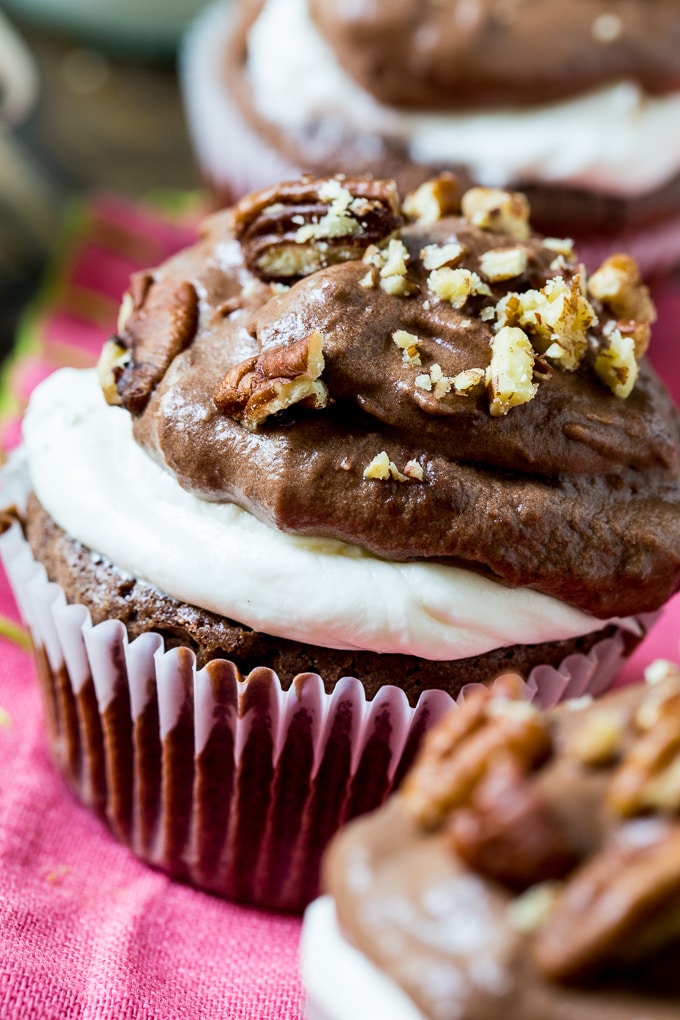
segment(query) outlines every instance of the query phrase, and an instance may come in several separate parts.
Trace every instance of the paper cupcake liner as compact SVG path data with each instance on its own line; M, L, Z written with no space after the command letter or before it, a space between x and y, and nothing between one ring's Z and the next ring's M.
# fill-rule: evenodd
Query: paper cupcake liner
M87 608L68 603L62 588L48 580L16 522L0 538L0 553L22 614L31 631L45 703L50 746L57 763L80 800L107 822L114 835L142 859L178 878L237 901L299 912L317 893L320 856L332 833L350 818L379 806L411 764L423 734L455 702L447 692L432 690L423 693L414 709L401 689L387 685L369 702L358 678L345 677L327 694L317 673L301 673L286 690L272 669L257 667L244 679L230 661L217 658L198 670L193 652L183 646L165 651L162 637L149 631L129 642L124 625L115 619L93 625ZM539 665L526 682L526 697L546 706L566 697L600 693L612 683L624 655L625 640L619 633L595 645L587 655L569 655L558 669Z

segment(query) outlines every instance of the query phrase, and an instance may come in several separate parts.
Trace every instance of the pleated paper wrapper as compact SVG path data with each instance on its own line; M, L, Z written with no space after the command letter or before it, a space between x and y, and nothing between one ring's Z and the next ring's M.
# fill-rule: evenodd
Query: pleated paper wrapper
M180 879L233 900L274 909L300 911L317 894L320 856L331 835L348 819L378 806L397 785L412 761L422 736L455 702L447 692L433 690L423 693L414 708L397 686L386 686L369 702L358 678L342 678L329 694L317 673L300 673L286 690L272 670L261 666L243 678L231 662L217 658L198 670L193 652L183 646L165 651L162 637L150 631L129 642L123 623L112 619L93 625L87 608L68 603L62 589L47 579L43 566L35 561L17 521L0 538L0 552L21 613L31 632L46 711L47 734L53 757L77 796L140 858ZM588 654L569 655L559 667L537 666L527 678L526 697L546 706L568 697L599 694L611 684L624 656L624 641L618 633L594 646Z

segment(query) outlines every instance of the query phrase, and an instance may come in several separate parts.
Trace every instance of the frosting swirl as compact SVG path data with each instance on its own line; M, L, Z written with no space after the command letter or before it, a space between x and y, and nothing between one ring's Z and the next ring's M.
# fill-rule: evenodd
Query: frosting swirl
M347 247L343 228L360 241L367 203L387 201L380 190L368 197L355 182L305 182L301 191L272 189L261 199L211 219L199 244L133 285L117 343L118 361L108 393L134 410L136 440L189 491L208 501L232 501L284 532L345 540L393 561L423 560L466 566L513 586L532 587L602 618L657 608L677 586L680 572L680 502L677 412L644 360L620 362L615 351L644 347L653 311L628 263L606 265L585 287L585 276L566 243L534 236L506 193L477 189L463 198L463 211L428 222L412 205L409 222L366 250ZM313 335L321 338L317 374L289 365ZM248 419L248 408L255 399L269 409L264 418ZM606 290L609 277L627 282L616 298ZM153 347L157 330L163 332L164 353ZM140 380L149 382L144 399L138 402Z

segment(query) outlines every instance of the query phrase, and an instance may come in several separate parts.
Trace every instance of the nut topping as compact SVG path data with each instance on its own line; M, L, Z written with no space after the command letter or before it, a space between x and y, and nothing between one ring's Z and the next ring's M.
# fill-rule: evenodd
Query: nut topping
M417 366L421 366L421 358L418 350L421 340L418 336L402 329L397 329L392 334L392 339L396 346L401 349L403 362L408 365Z
M328 390L320 378L324 368L323 337L316 329L310 335L283 347L272 348L237 365L229 371L215 391L214 402L220 411L241 422L253 432L269 418L293 405L321 409L328 404Z
M480 187L470 188L462 197L461 206L463 215L474 225L483 230L506 233L518 240L526 240L530 232L529 219L530 211L528 201L522 193L505 191L500 189Z
M653 810L677 814L680 810L680 694L673 685L661 684L649 692L636 716L636 723L641 731L613 776L608 790L607 805L617 814L627 817Z
M454 266L463 259L466 253L466 249L460 242L452 241L443 245L431 244L423 248L419 254L425 268L429 270L441 269L444 266Z
M590 767L598 767L610 764L618 759L622 751L626 728L625 719L622 714L603 708L589 708L580 724L565 744L565 754Z
M122 401L117 386L117 381L125 367L130 363L131 352L115 338L110 338L103 346L97 365L97 374L99 383L106 401L109 405L122 406Z
M587 332L591 326L597 323L597 317L592 307L583 294L581 273L575 273L570 282L560 277L550 278L542 289L508 294L497 303L496 314L498 327L509 326L519 326L529 335L536 351L556 362L560 368L569 371L575 370L581 362L587 347Z
M386 451L382 451L369 462L363 472L364 479L385 481L391 479L399 482L418 481L424 481L424 472L418 461L412 459L407 461L402 473L389 457Z
M390 238L389 242L382 248L372 245L367 248L362 260L370 266L371 285L374 285L373 274L376 270L381 289L390 294L401 297L408 297L417 291L419 287L407 276L407 267L410 257L408 250L402 241L397 238Z
M606 310L610 310L616 320L616 324L622 334L631 334L635 343L635 357L639 358L646 352L650 335L650 324L656 320L656 311L646 286L642 283L637 264L629 255L615 254L606 259L588 280L588 292L591 297L604 305Z
M454 309L461 309L470 297L479 296L491 296L491 290L478 274L465 268L452 268L446 266L430 271L427 283L429 290L443 301L448 301Z
M241 245L245 262L251 272L265 280L293 281L329 265L360 258L367 247L388 237L402 223L399 200L394 182L361 178L316 179L307 177L256 192L243 199L234 209L234 231Z
M503 326L493 339L491 360L486 375L486 379L490 402L490 415L497 416L507 414L511 408L530 401L535 395L538 385L532 381L535 355L527 335L518 327Z
M460 188L457 179L453 174L446 172L435 178L425 182L413 192L406 196L403 205L403 211L406 217L421 224L431 224L448 215L457 213L460 208Z
M609 334L609 345L601 350L595 359L594 366L595 371L601 380L609 387L616 396L625 399L632 391L639 373L639 368L636 358L634 336L623 336L618 329L613 329Z
M132 278L128 299L123 302L120 320L120 335L115 337L104 346L98 368L100 381L107 403L120 404L136 416L143 411L153 391L165 374L173 359L192 342L198 321L198 299L192 283L163 279L155 282L145 273Z
M454 809L468 803L477 785L484 775L494 757L500 753L511 756L524 771L532 769L547 758L551 750L551 738L547 726L535 708L525 702L495 698L489 689L475 689L460 706L450 712L442 723L426 737L423 748L415 765L402 787L405 802L410 814L424 827L436 827Z
M482 253L480 260L480 268L483 275L492 282L502 281L520 276L525 272L528 261L528 252L523 246L517 245L512 247L501 247Z
M577 861L577 855L561 822L530 781L516 759L509 755L495 762L495 767L482 778L474 792L469 807L460 808L452 816L449 823L449 831L453 848L460 858L476 871L517 890L524 890L533 884L563 877Z
M538 967L549 979L567 981L590 974L606 965L627 963L643 958L680 933L680 825L662 829L656 842L641 842L633 838L605 848L577 870L567 882L534 941L532 954Z

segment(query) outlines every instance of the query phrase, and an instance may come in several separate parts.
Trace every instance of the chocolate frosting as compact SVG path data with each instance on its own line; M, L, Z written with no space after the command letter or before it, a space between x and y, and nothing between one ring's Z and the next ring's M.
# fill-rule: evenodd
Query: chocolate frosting
M364 285L368 266L358 257L317 270L288 288L265 282L251 273L234 234L233 216L227 211L211 218L199 243L133 285L132 292L152 294L161 285L175 294L188 284L197 297L197 325L189 345L174 357L134 425L136 439L188 490L207 500L234 501L281 531L343 539L394 561L419 559L465 565L514 586L530 586L604 618L655 609L677 588L680 575L680 489L677 412L644 358L637 383L627 400L613 395L593 372L592 361L604 340L609 313L595 302L601 321L591 329L589 351L576 371L560 371L541 358L536 364L537 396L503 416L491 417L487 394L437 396L414 385L415 377L436 362L447 376L489 365L493 323L479 314L508 291L541 287L554 275L555 253L534 236L523 242L528 252L527 270L516 280L490 284L490 296L474 296L459 310L428 292L421 250L457 239L467 250L461 265L479 272L482 252L514 243L507 235L477 228L460 215L428 225L412 222L397 233L410 253L408 276L415 292L405 297ZM293 408L269 419L255 431L217 408L213 395L228 371L242 360L304 340L315 329L323 335L324 379L330 399L324 410ZM365 468L384 450L400 471L410 460L422 469L423 481L366 478ZM422 368L405 365L391 335L398 329L419 336ZM159 315L137 319L137 328L152 336ZM571 280L579 266L562 262L557 274Z
M565 3L543 0L394 0L348 3L338 0L310 0L310 12L347 73L386 105L434 110L531 104L566 98L618 80L631 78L652 94L677 89L680 85L680 21L675 0L569 0Z
M324 861L324 885L334 898L340 928L347 939L408 993L426 1017L441 1020L502 1020L509 1017L525 1020L609 1020L672 1019L680 1007L680 977L677 970L677 938L670 927L653 952L631 949L615 967L610 962L565 981L547 976L537 964L533 941L551 921L550 908L519 925L516 891L465 866L452 849L450 827L426 831L414 820L405 792L399 792L379 811L348 826L332 843ZM651 690L639 684L579 710L561 707L548 714L556 753L533 777L536 789L584 860L592 860L601 847L636 842L657 846L667 838L677 838L677 825L669 814L622 820L604 806L612 774L633 745L633 715ZM574 754L577 732L596 714L615 720L624 733L622 750L605 763L585 764ZM637 895L626 874L613 866L607 878L613 889L600 900L583 898L576 926L590 927L594 911L609 911L612 928L625 911L623 904ZM565 955L572 951L570 930L565 931L562 943ZM527 848L536 833L527 825ZM675 891L669 891L664 903L674 903ZM604 952L605 938L592 952ZM642 917L640 928L650 919Z

